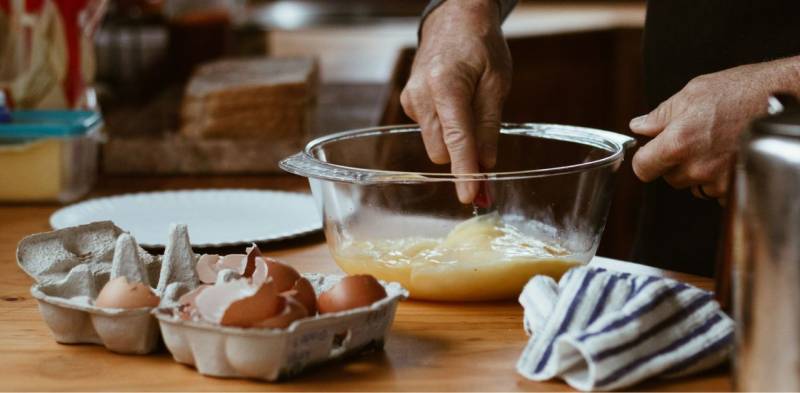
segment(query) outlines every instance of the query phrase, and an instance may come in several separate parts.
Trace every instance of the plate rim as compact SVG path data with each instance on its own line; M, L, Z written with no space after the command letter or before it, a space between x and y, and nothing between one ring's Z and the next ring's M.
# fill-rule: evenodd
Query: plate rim
M51 213L48 220L50 227L54 230L64 229L70 226L56 226L58 218L81 206L102 201L110 201L140 196L149 196L161 194L198 194L220 192L235 192L280 194L313 199L313 194L304 192L251 188L200 188L198 189L175 189L151 191L142 191L98 197L85 200L62 207ZM313 225L304 227L292 232L285 232L277 236L245 239L233 242L191 243L191 247L202 248L216 248L234 246L250 243L273 242L281 241L299 237L323 229L322 217L318 217L318 221ZM141 247L152 248L164 248L166 244L140 242ZM127 232L130 231L125 228L121 228Z

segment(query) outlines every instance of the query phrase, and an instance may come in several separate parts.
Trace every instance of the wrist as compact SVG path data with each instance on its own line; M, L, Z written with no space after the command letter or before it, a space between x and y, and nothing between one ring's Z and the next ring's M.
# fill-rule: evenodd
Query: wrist
M467 29L474 29L480 32L487 32L493 29L499 28L501 21L501 8L499 0L445 0L436 7L423 16L419 32L421 38L427 31L435 29L437 25L451 21L458 21L458 24Z
M495 17L499 20L501 13L501 6L499 0L445 0L439 8L449 10L454 13L473 16L478 18L487 19L494 19Z
M779 63L777 69L777 80L771 87L770 94L780 91L783 92L788 92L796 95L800 95L800 56L795 56L776 61ZM766 74L770 72L770 70L765 70Z

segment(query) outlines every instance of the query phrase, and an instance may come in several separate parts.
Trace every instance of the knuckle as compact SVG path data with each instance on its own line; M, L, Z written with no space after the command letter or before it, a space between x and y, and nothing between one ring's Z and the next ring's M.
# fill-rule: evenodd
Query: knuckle
M687 175L693 182L702 183L710 182L713 178L713 170L706 165L696 164L692 164L687 169Z
M662 153L663 157L667 160L671 162L676 163L684 160L690 153L690 148L688 144L683 142L680 138L673 138L672 141Z
M686 170L687 174L686 175L691 182L697 184L702 183L705 177L704 173L700 170L698 170L695 166L691 166Z
M632 160L632 167L634 172L637 177L645 181L649 180L647 176L648 174L646 171L646 158L639 154L635 154Z
M482 130L486 130L497 131L500 126L500 116L495 111L486 113L479 119L475 122L476 129Z
M437 90L448 95L468 94L475 85L479 78L480 73L477 73L475 68L468 64L461 62L446 61L441 59L431 63L425 76L425 81L430 88Z
M439 87L446 86L455 73L454 66L441 60L432 62L425 75L426 82L432 86Z
M673 108L673 99L668 99L668 100L659 105L654 112L657 120L660 124L665 124L672 118Z
M432 89L440 91L449 91L452 87L452 83L450 80L450 76L447 75L447 73L439 72L430 72L427 77L426 80L428 84Z
M491 73L487 76L487 80L485 84L486 93L490 94L491 96L498 97L503 97L507 94L511 87L510 79L503 75L495 73Z
M407 111L411 111L412 106L412 102L410 96L410 92L409 94L408 87L401 92L400 99L401 106Z
M423 136L426 140L435 141L435 138L437 134L436 128L433 124L427 123L420 126L421 130L420 131Z
M711 82L708 76L704 75L696 77L689 81L683 90L683 93L687 94L690 96L694 96L698 94L703 94L708 91L711 87Z
M445 143L451 151L458 152L465 149L467 141L467 135L462 131L456 128L451 127L447 127L443 130L443 134L442 136Z

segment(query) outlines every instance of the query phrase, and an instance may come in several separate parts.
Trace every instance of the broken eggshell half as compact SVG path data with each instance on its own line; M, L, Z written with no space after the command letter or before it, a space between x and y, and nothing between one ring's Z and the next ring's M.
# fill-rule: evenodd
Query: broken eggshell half
M111 351L129 354L146 354L157 348L159 335L158 325L150 314L152 307L127 308L98 306L95 301L106 284L114 278L124 277L129 284L143 284L159 298L162 306L174 304L179 295L195 287L198 280L176 281L180 277L194 277L195 257L191 250L185 225L176 225L171 228L169 243L164 257L152 256L136 244L135 239L109 221L104 221L28 236L19 243L17 251L18 266L36 281L30 292L37 301L41 313L57 342L69 344L86 343L103 345ZM150 283L160 283L155 289L150 288Z
M203 283L210 284L210 292L201 296L199 291L181 300L181 316L185 319L198 317L221 325L246 327L256 324L263 327L269 324L275 327L288 325L292 320L311 315L317 315L317 301L313 286L292 267L276 259L264 257L255 244L246 249L247 254L235 254L224 256L210 254L201 256L198 260L196 268L198 276ZM282 302L280 307L276 309L270 308L244 307L248 304L256 304L256 299L261 297L262 303L266 301L267 293L265 289L256 297L256 287L261 284L269 285L271 296ZM234 284L227 279L222 279L222 274L227 269L238 279ZM279 313L286 322L263 322ZM298 304L286 305L282 298L289 299ZM305 311L303 315L297 310L299 304ZM253 311L247 315L238 315L247 310ZM228 319L221 316L229 311Z
M276 259L263 256L257 245L253 244L246 249L246 254L232 254L223 256L212 254L205 254L198 259L196 267L197 274L200 281L206 284L212 284L216 282L219 271L229 269L234 271L243 277L251 278L256 283L271 278L275 284L278 292L284 292L292 289L297 281L301 276L294 268Z
M270 280L259 282L252 282L246 278L240 278L220 282L206 288L195 297L194 301L197 313L201 318L209 322L225 326L231 326L248 327L256 324L279 313L282 307L283 303L276 290L274 283Z

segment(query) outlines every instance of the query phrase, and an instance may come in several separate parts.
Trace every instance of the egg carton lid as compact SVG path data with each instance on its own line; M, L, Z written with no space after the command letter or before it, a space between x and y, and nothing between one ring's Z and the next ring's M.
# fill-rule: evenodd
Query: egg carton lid
M151 307L128 309L96 307L92 302L111 277L125 276L147 285L158 284L155 290L161 298L161 305L173 304L182 293L192 289L198 284L194 267L197 257L191 250L186 225L172 225L170 239L163 257L150 255L136 243L132 236L109 221L102 221L29 236L20 241L17 250L17 264L37 282L31 288L31 295L37 299L42 316L58 342L101 344L116 352L144 354L157 348L159 333L158 325L150 314Z
M18 244L16 254L18 266L38 283L46 286L57 285L70 285L84 288L83 282L94 276L110 273L117 239L126 232L109 221L101 221L43 233L34 234L26 237ZM150 278L156 279L160 268L160 258L150 254L142 248L137 246L138 256L146 267Z

